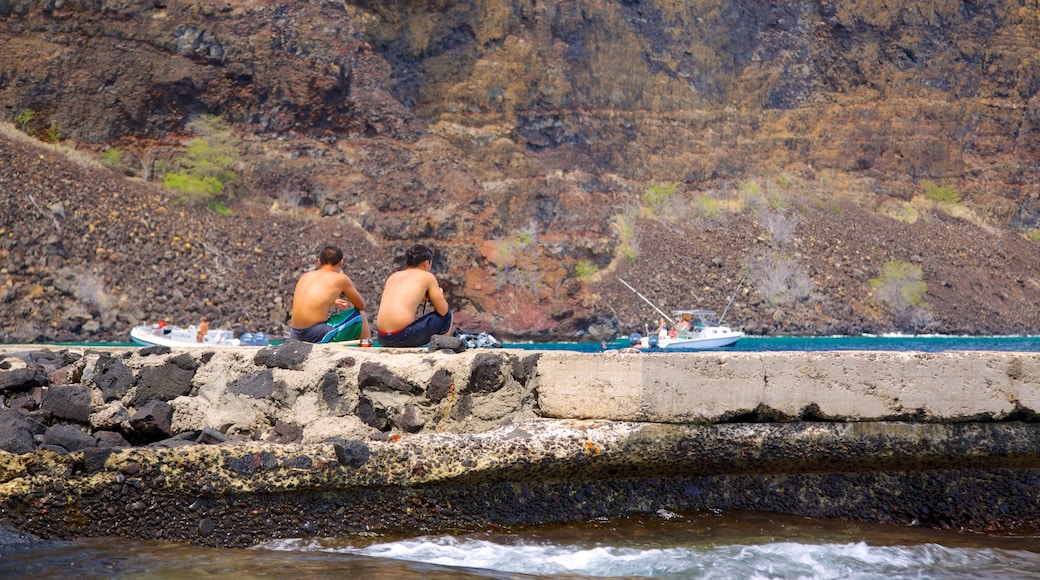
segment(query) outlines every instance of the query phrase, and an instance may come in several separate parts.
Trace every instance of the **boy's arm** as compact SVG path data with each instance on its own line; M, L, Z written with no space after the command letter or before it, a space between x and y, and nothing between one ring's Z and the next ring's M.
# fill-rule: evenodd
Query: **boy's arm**
M431 274L429 278L429 285L427 289L427 297L437 313L442 316L448 313L449 308L446 300L444 296L443 291L439 285L435 277Z
M342 293L355 308L360 311L364 311L366 307L364 299L356 289L349 278L345 274L342 289Z

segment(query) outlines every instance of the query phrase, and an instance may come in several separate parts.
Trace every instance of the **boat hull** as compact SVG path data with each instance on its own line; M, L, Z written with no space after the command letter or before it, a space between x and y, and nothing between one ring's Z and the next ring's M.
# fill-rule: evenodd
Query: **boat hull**
M658 345L659 348L668 349L679 349L683 350L704 349L719 348L729 346L738 342L743 335L742 333L737 333L733 335L723 335L715 337L698 338L690 339L667 339Z
M240 340L234 337L233 331L220 329L211 329L203 338L202 342L197 342L197 328L193 326L186 327L168 326L161 328L157 325L142 325L133 328L130 332L130 338L134 343L144 346L191 347L222 347L245 346Z
M712 327L704 329L695 335L684 337L673 338L669 337L661 338L654 336L641 338L639 346L641 348L671 350L702 350L726 347L735 344L745 335L741 332L734 331L726 327Z

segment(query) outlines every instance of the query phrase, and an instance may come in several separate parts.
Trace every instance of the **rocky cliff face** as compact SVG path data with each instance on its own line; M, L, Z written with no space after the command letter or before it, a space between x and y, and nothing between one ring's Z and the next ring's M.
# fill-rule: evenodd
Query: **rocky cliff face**
M655 313L616 280L624 277L664 308L695 306L722 309L737 291L727 321L757 333L854 332L898 329L952 332L1036 332L1040 325L1040 253L1027 237L1040 222L1036 166L1039 18L1036 9L1000 2L892 3L646 1L617 3L475 0L468 2L98 2L14 0L0 3L0 100L8 120L33 112L19 127L87 153L118 147L133 179L73 164L8 136L0 138L0 172L3 182L3 340L118 340L137 319L184 319L207 313L226 326L281 332L293 282L325 240L351 247L348 271L371 301L406 245L420 240L437 248L438 273L462 322L510 339L596 339L640 329ZM220 216L176 205L175 197L146 182L181 157L192 120L204 114L222 115L240 137L235 215ZM928 290L910 308L877 287L887 262L916 266Z

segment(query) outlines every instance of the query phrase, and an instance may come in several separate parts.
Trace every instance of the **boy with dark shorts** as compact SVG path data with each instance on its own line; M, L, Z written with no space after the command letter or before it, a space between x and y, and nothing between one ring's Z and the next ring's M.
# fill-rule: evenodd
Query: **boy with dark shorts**
M406 252L406 267L387 278L376 319L379 344L385 347L419 347L428 343L431 337L437 334L449 335L452 324L452 315L436 277L431 273L433 252L425 245L417 244ZM421 304L424 310L431 305L434 311L415 317Z

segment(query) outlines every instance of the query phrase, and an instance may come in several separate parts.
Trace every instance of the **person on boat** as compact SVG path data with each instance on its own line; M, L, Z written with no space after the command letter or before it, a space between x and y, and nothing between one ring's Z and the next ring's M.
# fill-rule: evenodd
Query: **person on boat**
M376 319L379 343L385 347L418 347L427 344L432 336L439 334L448 335L452 325L452 313L436 278L431 272L433 254L431 249L418 243L406 252L406 267L390 275L385 283ZM433 312L425 312L427 307L433 307ZM420 306L423 314L416 316Z
M342 270L344 260L342 251L338 247L329 245L323 248L318 257L318 268L302 275L295 286L290 323L289 338L314 343L339 342L370 338L371 333L365 313L366 303L349 278ZM333 306L344 309L331 316L329 314Z
M206 316L201 317L200 322L197 328L197 342L202 343L206 334L207 334L209 329L209 324Z
M664 339L668 338L669 334L669 328L664 318L660 318L659 321L658 331L658 335L659 339Z
M692 316L688 313L682 313L680 320L676 322L675 328L679 337L686 337L689 332L691 328L691 322Z

